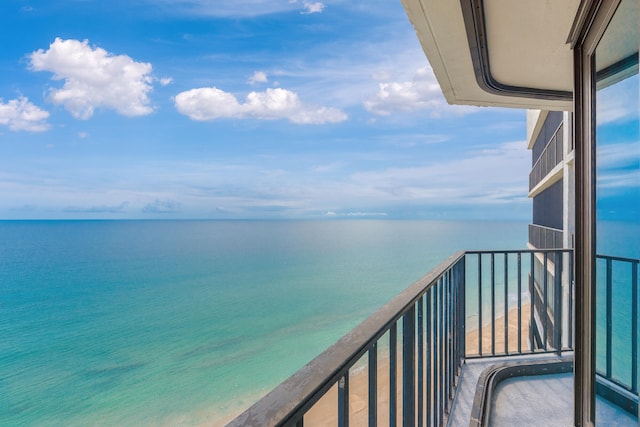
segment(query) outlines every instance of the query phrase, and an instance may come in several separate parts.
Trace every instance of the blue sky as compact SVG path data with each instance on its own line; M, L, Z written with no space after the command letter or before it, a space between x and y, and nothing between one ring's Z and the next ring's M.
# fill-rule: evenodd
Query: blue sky
M8 41L0 52L0 218L414 218L437 219L530 219L530 202L526 196L531 159L525 144L525 111L447 105L399 0L346 1L260 0L133 0L91 1L4 0L0 6L0 25Z
M596 141L597 153L596 168L597 184L596 190L597 198L597 217L603 220L618 220L639 222L640 214L640 149L639 138L640 134L639 109L639 77L637 73L608 87L598 90L596 101ZM640 223L635 229L640 234Z

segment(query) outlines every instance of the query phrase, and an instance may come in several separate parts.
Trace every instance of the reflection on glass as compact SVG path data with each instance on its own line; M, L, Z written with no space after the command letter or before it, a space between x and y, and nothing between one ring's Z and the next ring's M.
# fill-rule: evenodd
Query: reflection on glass
M596 367L598 380L609 384L613 383L632 394L638 395L638 290L639 284L637 280L640 258L640 143L638 53L638 0L623 0L597 48L595 56L596 74L596 320ZM603 402L600 398L597 402L596 411L601 412ZM616 401L619 406L624 402Z

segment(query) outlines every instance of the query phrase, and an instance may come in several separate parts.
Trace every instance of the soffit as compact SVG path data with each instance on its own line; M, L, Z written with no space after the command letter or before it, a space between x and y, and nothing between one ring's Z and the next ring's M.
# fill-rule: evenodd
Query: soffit
M607 30L600 41L595 55L597 87L602 88L620 81L637 73L638 61L638 6L631 1L623 1L616 12L608 26Z
M459 104L527 108L550 110L568 110L572 108L573 71L571 47L566 43L580 0L564 0L560 1L540 0L515 1L511 0L401 0L444 94L449 103ZM486 83L478 76L482 74L482 55L492 78L507 89L506 91L487 89ZM470 38L474 28L474 19L482 24L484 32L479 39ZM509 87L533 89L529 93L509 91ZM553 97L544 94L551 91L560 95ZM480 10L479 21L476 15Z

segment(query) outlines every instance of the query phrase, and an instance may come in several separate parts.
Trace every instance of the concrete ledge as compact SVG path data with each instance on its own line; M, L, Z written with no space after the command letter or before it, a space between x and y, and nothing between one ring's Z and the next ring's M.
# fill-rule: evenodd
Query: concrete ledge
M493 393L498 384L505 379L522 376L543 375L572 372L573 368L573 361L566 358L561 358L556 357L537 361L523 362L510 362L495 364L485 369L482 373L478 381L471 414L470 427L480 427L489 425L490 406L492 401Z

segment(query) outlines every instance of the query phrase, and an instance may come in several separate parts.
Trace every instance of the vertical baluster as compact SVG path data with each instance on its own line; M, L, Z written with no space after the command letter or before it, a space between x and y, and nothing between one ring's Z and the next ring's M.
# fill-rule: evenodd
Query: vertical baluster
M522 316L522 300L521 296L522 288L521 290L522 283L521 276L522 272L521 265L521 254L522 253L518 252L517 257L517 305L518 309L517 326L517 351L519 355L522 350L521 342Z
M638 281L638 269L639 263L636 261L631 263L632 273L632 279L631 283L632 293L632 349L632 390L634 393L638 393L638 342L639 338L638 333L638 295L640 284Z
M377 349L377 343L374 343L368 352L368 423L369 427L377 427Z
M390 339L389 348L390 355L389 372L389 423L390 427L395 427L397 419L396 411L397 409L397 338L397 324L394 322L389 331L389 341Z
M447 271L443 277L443 298L442 300L443 306L443 373L444 385L443 389L444 399L444 412L448 414L448 392L450 383L449 372L449 364L450 360L449 355L449 341L450 337L449 332L449 309L448 286L448 282L449 276Z
M415 304L403 315L402 345L403 343L402 354L402 385L403 389L402 398L402 406L403 410L402 417L404 427L414 426L415 422Z
M529 333L530 351L533 352L535 348L534 343L534 322L535 300L535 264L534 266L535 258L535 253L531 251L530 256L530 278L529 283L530 305L530 316Z
M444 333L444 314L443 291L444 284L442 277L439 282L438 291L439 321L439 357L438 355L439 364L438 368L439 374L439 396L440 403L439 408L440 416L440 420L444 420L444 409L446 404L445 399L444 374L444 342L445 338Z
M505 252L504 255L504 353L508 354L509 351L508 346L508 308L509 310L508 300L508 253Z
M448 295L447 299L448 303L448 358L448 370L449 374L448 387L449 391L448 396L450 402L454 398L452 393L454 385L454 379L455 359L454 355L455 347L454 322L455 312L453 286L453 269L448 270L448 279L447 283Z
M574 270L574 251L570 251L568 256L569 260L569 269L568 273L569 279L568 309L569 313L568 314L568 342L570 348L574 348L573 336L574 318L573 302L574 296L574 278L573 274Z
M495 256L492 251L490 258L491 266L490 264L491 284L491 355L495 355Z
M439 426L440 424L440 407L442 403L440 400L440 387L442 386L440 383L440 372L438 368L440 364L440 299L438 296L440 285L439 279L433 291L433 298L434 302L433 313L433 334L434 338L433 347L433 397L434 425Z
M439 279L434 290L434 359L434 409L435 415L434 426L440 426L441 415L440 410L442 404L439 391L441 387L439 365L440 367L440 343L441 339L440 330L440 314L441 308L439 302L439 294L440 282Z
M347 371L344 376L339 379L338 384L338 427L349 427L349 372Z
M459 347L459 330L460 326L459 319L459 313L457 288L458 268L458 264L455 264L451 271L451 282L450 286L451 298L451 327L452 346L451 350L452 358L451 362L452 376L452 386L456 385L457 364Z
M424 423L423 411L424 391L423 377L424 375L424 360L423 356L424 348L424 342L423 337L424 333L423 322L424 324L423 313L424 308L423 305L423 301L424 297L420 297L417 303L417 321L418 357L417 392L418 396L417 400L418 424L421 427Z
M448 317L449 329L448 333L449 337L449 356L447 357L448 361L449 371L449 390L448 397L450 401L453 400L453 396L452 392L453 388L453 381L454 363L453 352L455 349L453 337L453 316L455 312L453 302L454 304L453 293L453 270L449 270L449 277L447 285L447 299L449 302L449 313Z
M431 299L432 287L426 292L426 338L425 336L426 344L426 413L427 427L432 426L432 413L433 411L431 401L433 385L432 374L432 361L433 345L432 322L432 303Z
M558 354L560 357L562 350L562 277L562 253L556 252L554 256L555 262L554 267L554 284L555 288L554 307L554 328L555 346Z
M462 364L462 360L466 355L466 319L467 321L466 314L466 259L467 255L465 254L461 261L460 267L460 271L459 286L458 290L460 298L460 317L461 321L459 330L461 335L461 344L459 361L459 367L460 369Z
M607 257L606 262L606 378L611 380L612 374L612 259Z
M460 343L460 318L459 295L457 291L458 287L459 273L459 262L452 267L451 289L452 303L452 328L451 326L453 343L453 356L452 363L454 375L454 380L457 373L457 363L459 355Z
M479 349L478 353L481 357L483 354L482 317L482 312L483 308L482 303L482 264L481 260L482 254L478 253L478 315L478 343Z
M543 275L543 313L542 317L543 337L543 342L544 350L547 350L548 332L548 252L546 251L544 252Z
M301 418L296 421L295 423L295 427L304 427L304 421L302 416Z

